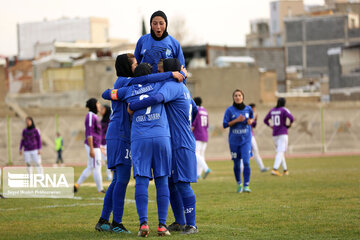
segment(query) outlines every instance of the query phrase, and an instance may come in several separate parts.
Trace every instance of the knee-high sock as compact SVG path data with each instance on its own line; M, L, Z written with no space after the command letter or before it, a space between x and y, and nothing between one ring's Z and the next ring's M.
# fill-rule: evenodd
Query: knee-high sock
M248 186L249 184L251 172L250 166L250 162L249 158L245 159L242 159L243 164L244 168L243 172L244 182L244 186Z
M279 168L282 161L284 157L284 153L282 152L277 152L275 158L275 160L273 168L274 169L278 170L278 168Z
M258 146L256 140L254 136L252 136L252 142L251 140L252 146L252 147L254 158L257 164L260 169L260 170L264 168L264 165L261 157L259 151Z
M124 209L125 198L127 186L130 179L131 169L131 165L126 165L120 164L116 166L116 169L113 177L117 179L113 190L113 221L117 223L121 223L123 215ZM116 173L116 177L115 177L115 173Z
M33 174L33 169L31 165L32 164L26 163L27 169L28 175L29 173L29 177L30 179L30 175Z
M147 221L147 217L148 199L148 192L149 178L145 177L138 176L134 179L136 180L135 197L136 205L140 223Z
M157 194L158 217L159 223L166 225L166 222L169 204L169 195L170 195L169 191L168 180L168 176L165 176L161 177L155 178L155 182Z
M93 168L89 166L88 167L84 169L77 182L77 183L79 186L91 175Z
M184 182L176 182L175 185L177 189L180 193L184 206L185 217L186 221L186 225L196 226L196 200L195 195L190 185L190 183Z
M174 216L175 220L175 222L179 223L181 225L185 225L184 207L182 199L180 194L172 180L172 178L169 178L169 184L168 182L170 194L170 202Z
M240 173L241 171L240 177L242 173L243 175L244 167L243 161L241 158L240 163Z
M205 172L209 170L209 168L205 160L205 154L206 144L205 147L204 147L200 150L200 154L201 158L200 159L200 163L202 168Z
M104 199L103 207L102 211L101 218L106 220L109 221L110 216L113 209L113 192L116 182L116 169L114 172L114 177L106 192Z
M283 156L281 164L284 171L287 170L287 166L285 158L285 154L283 154Z
M93 170L93 177L97 187L97 191L99 192L103 190L102 178L101 169L101 165L96 165L94 169Z
M241 184L241 169L240 164L241 166L241 160L239 159L233 159L234 165L234 169L233 167L235 177L237 184Z

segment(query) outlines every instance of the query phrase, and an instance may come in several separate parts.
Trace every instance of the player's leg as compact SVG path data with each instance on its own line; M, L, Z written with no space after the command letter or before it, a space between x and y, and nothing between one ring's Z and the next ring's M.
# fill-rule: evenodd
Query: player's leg
M205 173L204 175L204 179L206 179L206 178L211 171L208 166L205 160L205 152L207 145L207 143L205 142L200 142L200 151L201 161L202 169L203 169Z
M178 191L179 191L182 198L184 209L185 214L186 224L185 228L182 233L187 234L197 233L198 231L196 224L196 198L194 193L189 182L178 182L176 183L175 184Z
M174 214L175 222L168 226L169 231L181 231L184 229L185 225L185 220L183 204L181 196L179 192L176 188L175 184L172 177L170 177L168 182L169 186L170 198L170 202L173 213Z
M77 182L74 186L74 192L77 192L81 184L90 176L92 172L94 167L94 163L93 158L91 158L89 154L90 150L90 149L86 144L85 146L86 152L88 157L87 166L83 171L80 176Z
M251 144L251 142L250 142L241 146L240 150L241 152L241 156L244 167L243 173L244 181L244 192L251 192L251 191L249 187L250 177L251 173L250 164Z
M230 149L232 158L234 164L233 168L235 179L237 183L237 191L238 193L242 192L241 175L241 165L240 152L238 151L239 147L235 145L230 145Z
M28 174L31 175L29 174L33 174L33 170L31 164L31 160L30 151L24 151L23 153L24 157L24 161L26 165Z
M139 233L138 231L138 236L146 237L149 233L149 228L147 224L147 219L148 199L148 191L149 179L148 177L136 176L135 179L136 182L135 195L136 206L139 218L140 224Z
M251 139L253 154L254 154L254 158L257 164L260 169L261 172L265 172L269 170L269 168L265 167L264 166L263 161L260 155L259 150L257 143L257 142L254 136L252 136L252 141Z
M272 175L277 176L282 176L282 175L278 170L282 161L283 157L283 153L282 151L278 151L280 150L280 146L279 142L280 138L279 136L274 136L273 139L275 145L276 151L275 161L274 162L273 169L271 173Z
M30 163L33 167L34 165L38 174L42 174L43 173L43 169L41 163L41 155L38 154L38 150L31 150L33 151L29 151L30 159Z
M131 232L127 230L122 223L122 219L124 210L126 191L128 183L130 179L131 169L131 165L120 164L116 166L116 168L114 178L116 178L116 182L115 186L114 186L112 203L113 207L113 214L112 231L118 233L129 233Z
M100 148L94 148L95 157L94 160L93 177L97 187L97 191L102 193L106 193L105 192L103 188L102 179L101 166L102 168L101 157L101 152Z
M99 231L106 231L106 232L111 230L109 220L113 207L113 192L116 182L116 175L114 172L114 177L106 192L104 199L103 207L100 219L99 220L95 227L96 230ZM116 172L116 170L113 171Z
M159 222L158 233L159 236L171 235L166 225L166 222L169 204L169 195L170 195L169 191L168 180L168 176L161 176L163 177L159 177L155 178L155 182L157 195L158 218Z
M202 156L201 155L201 148L200 150L201 146L200 147L201 143L200 141L196 141L196 150L197 166L197 176L199 180L201 177L202 172L203 170L201 160Z
M285 158L285 153L287 149L288 145L288 135L281 135L281 150L283 150L283 156L281 164L284 172L284 175L289 175Z

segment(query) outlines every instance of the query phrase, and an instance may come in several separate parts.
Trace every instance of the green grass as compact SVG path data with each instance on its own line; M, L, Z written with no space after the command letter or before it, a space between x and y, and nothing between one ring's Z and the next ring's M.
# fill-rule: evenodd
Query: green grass
M208 163L213 171L206 180L201 181L193 186L197 199L197 223L199 230L199 235L185 236L174 234L168 238L177 239L354 239L360 239L360 156L296 159L288 159L288 165L290 172L290 176L274 177L267 173L260 173L252 160L251 194L237 194L231 161L213 162ZM130 201L126 204L123 221L126 227L134 233L130 235L121 235L95 232L94 227L101 213L102 205L101 195L96 192L96 188L83 186L76 196L83 199L10 199L0 200L0 239L103 239L136 238L138 223L135 203ZM157 211L155 199L155 188L152 183L149 188L149 223L151 231L148 238L156 238L157 218ZM132 179L127 191L126 199L134 200L134 187ZM76 180L83 168L76 167L75 170ZM174 221L171 211L169 211L168 224ZM265 165L272 166L272 160L265 160ZM91 177L86 182L94 182Z

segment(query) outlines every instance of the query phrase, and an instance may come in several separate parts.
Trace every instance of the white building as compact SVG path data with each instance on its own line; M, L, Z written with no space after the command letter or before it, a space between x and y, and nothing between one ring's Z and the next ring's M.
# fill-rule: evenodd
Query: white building
M105 43L109 41L109 21L105 18L101 18L90 17L86 18L78 18L68 19L66 18L50 21L23 23L17 25L18 45L18 55L20 59L31 59L35 57L35 45L40 44L54 42L76 42L99 43Z

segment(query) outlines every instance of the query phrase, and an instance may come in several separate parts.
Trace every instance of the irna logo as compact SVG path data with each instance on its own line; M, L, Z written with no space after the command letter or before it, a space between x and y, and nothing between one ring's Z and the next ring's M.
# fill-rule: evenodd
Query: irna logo
M68 188L69 184L65 176L65 174L55 174L57 173L50 174L46 173L42 174L15 174L8 172L8 187L13 188Z

